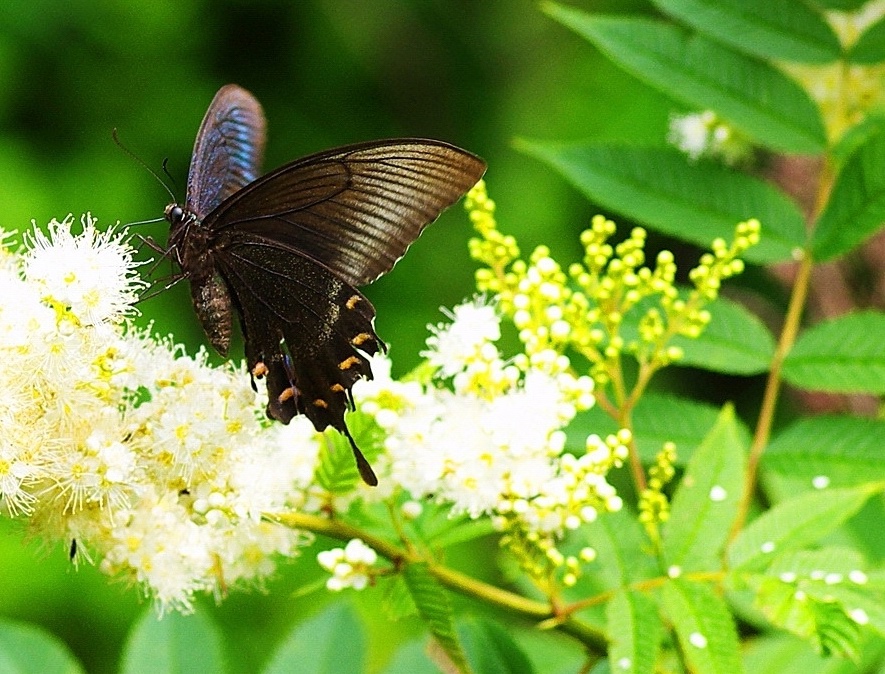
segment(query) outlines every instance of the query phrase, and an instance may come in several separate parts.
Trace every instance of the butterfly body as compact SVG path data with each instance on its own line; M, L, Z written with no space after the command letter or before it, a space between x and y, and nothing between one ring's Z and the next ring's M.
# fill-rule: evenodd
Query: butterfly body
M375 141L333 149L297 160L259 178L266 126L261 106L250 93L235 85L226 85L214 96L197 136L184 205L172 204L165 211L170 225L169 254L190 284L194 309L212 346L225 356L229 350L234 313L238 316L245 343L246 359L253 377L266 379L268 394L267 416L286 424L297 414L305 414L319 432L331 425L350 439L362 478L372 485L378 481L347 430L343 415L352 405L351 389L358 379L373 377L368 357L385 347L374 330L375 309L358 288L390 270L422 230L480 178L486 167L481 159L443 142L421 139Z

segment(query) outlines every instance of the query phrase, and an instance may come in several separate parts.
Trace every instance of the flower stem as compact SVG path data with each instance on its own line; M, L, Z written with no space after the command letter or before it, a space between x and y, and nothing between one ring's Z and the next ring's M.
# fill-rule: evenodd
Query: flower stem
M767 380L759 416L750 450L743 492L737 515L728 539L732 541L742 528L747 518L755 490L759 463L769 440L778 398L781 387L781 372L784 360L795 342L807 297L813 265L813 260L809 251L805 251L805 255L800 263L790 299L784 325L772 359L771 368Z
M358 538L397 566L415 563L426 563L428 570L440 583L457 592L477 599L533 621L549 621L554 628L577 639L591 651L603 656L607 650L607 643L603 632L571 616L559 616L550 604L530 599L478 580L467 575L421 556L418 552L405 550L381 538L341 521L308 514L291 512L271 515L269 519L294 529L302 529L343 541Z

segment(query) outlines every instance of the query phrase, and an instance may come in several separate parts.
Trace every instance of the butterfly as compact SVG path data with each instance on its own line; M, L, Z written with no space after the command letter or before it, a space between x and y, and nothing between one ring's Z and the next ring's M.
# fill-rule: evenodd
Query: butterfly
M194 310L212 346L223 356L229 351L234 315L238 317L254 389L256 378L265 380L268 394L267 416L287 425L295 415L304 414L319 432L331 426L349 439L362 480L376 486L377 478L344 423L344 412L354 408L352 389L357 380L373 378L368 356L386 347L374 330L375 307L356 287L368 284L390 270L427 225L471 188L486 171L485 161L445 142L415 138L372 141L329 150L298 159L260 177L265 140L265 119L261 105L251 93L232 83L221 88L210 104L197 135L191 161L184 204L172 203L164 211L170 226L167 254L189 282Z

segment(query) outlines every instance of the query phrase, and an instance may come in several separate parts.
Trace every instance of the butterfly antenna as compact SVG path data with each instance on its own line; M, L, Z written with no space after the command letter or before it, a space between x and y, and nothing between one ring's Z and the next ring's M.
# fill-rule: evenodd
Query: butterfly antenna
M356 444L346 425L343 423L341 431L348 440L351 446L359 473L364 482L370 486L378 486L378 479L370 464Z
M116 127L112 132L112 137L115 143L123 151L152 175L162 186L170 196L173 202L176 201L175 195L166 183L149 165L120 142ZM166 160L163 161L163 166L167 176L171 177L166 169Z

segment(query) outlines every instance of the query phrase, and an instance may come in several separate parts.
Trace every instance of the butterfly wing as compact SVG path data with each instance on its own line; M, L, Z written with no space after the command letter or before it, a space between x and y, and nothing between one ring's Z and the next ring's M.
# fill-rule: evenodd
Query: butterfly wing
M351 406L350 391L356 380L373 377L365 353L374 354L382 346L373 328L374 308L364 296L330 270L298 250L249 234L238 233L227 237L214 253L216 267L227 285L240 315L245 340L247 361L252 373L267 377L268 416L287 424L295 414L305 414L319 431L330 425L349 437L343 414Z
M251 234L303 252L338 275L345 282L353 286L365 285L391 269L425 227L476 183L485 171L486 163L473 155L443 142L423 139L397 139L358 144L315 154L288 164L251 183L226 200L203 220L203 226L218 235L227 230Z
M261 105L249 92L236 85L230 84L221 88L216 94L208 109L197 134L188 177L186 209L201 219L215 209L233 194L260 176L266 135L266 123Z

